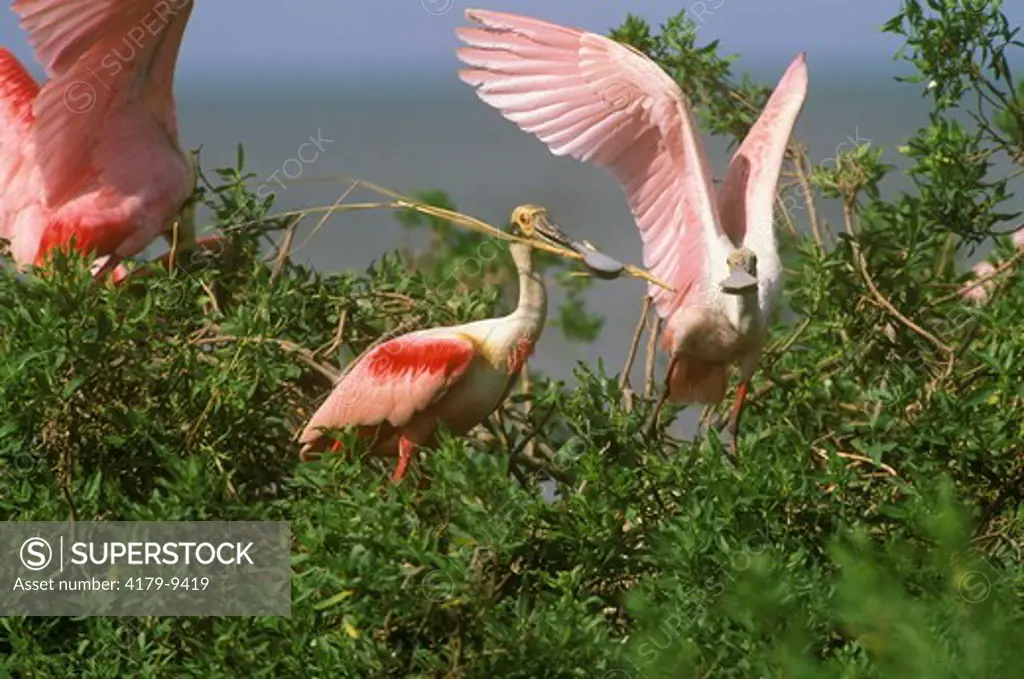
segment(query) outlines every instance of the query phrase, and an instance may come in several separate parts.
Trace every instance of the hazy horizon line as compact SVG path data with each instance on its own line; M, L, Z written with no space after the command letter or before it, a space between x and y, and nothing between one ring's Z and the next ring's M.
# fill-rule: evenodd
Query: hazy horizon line
M378 84L384 87L397 84L409 89L431 89L450 86L454 88L463 86L456 73L457 65L451 67L407 68L377 64L370 68L361 65L353 69L324 64L316 64L301 67L277 64L254 69L244 74L232 69L205 68L200 71L193 69L180 70L177 76L179 86L183 85L189 89L215 87L222 90L227 81L233 86L264 86L270 83L276 86L286 85L287 89L304 90L311 86L326 82L357 85ZM826 86L830 84L838 88L851 83L866 85L899 85L895 77L913 74L911 65L889 58L868 58L852 64L849 59L825 58L810 63L818 76L817 80ZM778 68L763 65L763 59L752 56L748 58L742 57L733 64L733 77L738 80L745 74L768 85L784 71L785 63ZM774 54L771 58L776 61L779 55Z

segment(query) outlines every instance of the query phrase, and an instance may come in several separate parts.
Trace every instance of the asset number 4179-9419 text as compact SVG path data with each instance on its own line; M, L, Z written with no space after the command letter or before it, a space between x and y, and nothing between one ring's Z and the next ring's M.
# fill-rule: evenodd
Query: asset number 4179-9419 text
M177 590L188 590L205 591L211 582L208 577L196 578L181 578L175 577L166 579L161 577L139 577L126 580L124 584L125 589L142 591L166 589Z

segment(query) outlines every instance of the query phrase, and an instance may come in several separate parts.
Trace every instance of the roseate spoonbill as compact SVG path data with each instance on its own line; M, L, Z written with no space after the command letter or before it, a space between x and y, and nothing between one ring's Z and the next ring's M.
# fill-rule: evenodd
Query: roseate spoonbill
M519 277L519 299L517 308L507 316L448 327L421 330L391 339L364 353L343 376L300 434L301 458L308 460L312 453L323 452L331 442L323 430L356 426L359 436L372 439L372 455L399 458L392 479L397 484L403 479L417 446L432 446L437 426L441 423L456 434L464 433L484 420L504 401L540 336L547 313L546 291L540 275L533 270L531 245L517 241L509 246ZM529 238L540 237L558 245L570 242L540 206L526 205L515 208L510 219L514 229ZM341 446L336 441L330 450L337 452Z
M608 168L621 183L643 240L645 267L676 290L675 294L652 284L648 290L657 312L667 322L661 344L671 356L665 387L655 411L657 418L666 397L677 403L718 404L726 395L728 366L739 363L741 381L729 421L732 451L749 382L761 353L780 286L781 264L774 235L773 208L776 186L788 140L807 94L807 71L803 52L791 63L760 116L732 158L719 193L715 194L703 144L692 118L689 103L674 80L638 50L605 37L518 15L471 9L465 15L480 26L457 28L457 36L468 46L458 49L458 57L471 68L460 71L461 79L475 88L478 96L523 129L547 144L554 155L566 155Z
M0 238L8 240L17 265L40 264L51 249L73 244L79 250L105 257L95 272L98 277L115 268L122 259L137 254L169 229L192 193L196 173L190 157L180 147L172 89L174 69L183 33L192 9L192 0L75 0L17 0L12 4L49 79L41 88L9 51L0 48ZM195 241L191 213L181 220L181 248L191 248Z

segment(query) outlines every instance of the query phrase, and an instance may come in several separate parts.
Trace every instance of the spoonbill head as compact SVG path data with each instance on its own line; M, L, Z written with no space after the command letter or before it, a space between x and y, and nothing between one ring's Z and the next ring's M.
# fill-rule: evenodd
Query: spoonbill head
M571 242L561 228L549 219L547 207L531 204L523 204L513 209L509 220L514 232L527 238L536 238L556 245Z
M758 289L757 270L757 257L755 252L745 247L730 253L727 259L727 265L731 274L720 284L723 292L727 294L738 295L743 295L756 293Z
M513 213L512 218L522 234L531 236L537 232L544 240L571 250L582 256L583 263L591 273L600 278L608 280L619 278L625 270L625 265L609 256L588 241L572 239L548 219L546 208L530 205L519 206ZM523 223L516 223L517 218Z

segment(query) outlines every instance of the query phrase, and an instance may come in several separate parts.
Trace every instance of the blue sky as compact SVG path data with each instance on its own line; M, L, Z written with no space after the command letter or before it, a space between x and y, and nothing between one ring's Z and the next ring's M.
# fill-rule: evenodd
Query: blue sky
M857 0L635 0L628 1L477 0L467 3L462 0L197 0L180 61L180 78L192 83L211 75L223 83L225 76L248 80L261 76L299 75L314 72L352 75L388 72L418 78L449 75L457 65L452 53L457 44L452 29L464 22L463 12L467 6L524 13L567 25L604 32L621 21L627 10L656 22L671 14L685 9L699 24L699 35L705 39L721 38L727 51L739 52L773 71L783 68L795 53L807 49L812 63L885 62L900 44L898 37L879 34L879 27L895 10L897 3ZM0 12L0 42L28 63L32 56L9 7Z

